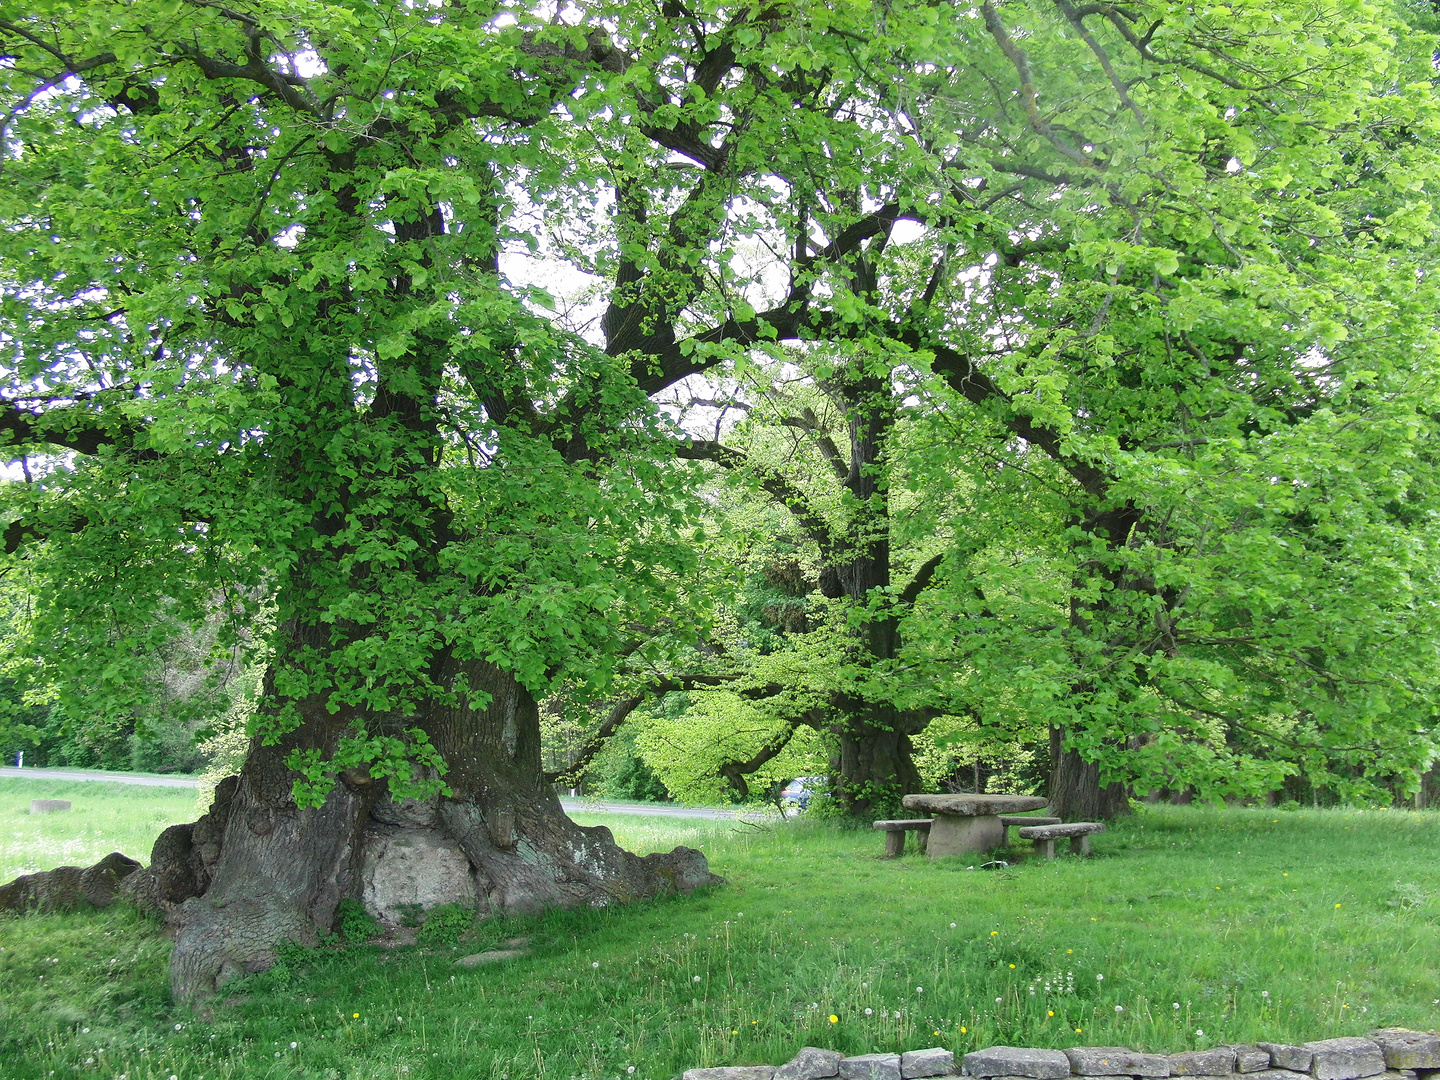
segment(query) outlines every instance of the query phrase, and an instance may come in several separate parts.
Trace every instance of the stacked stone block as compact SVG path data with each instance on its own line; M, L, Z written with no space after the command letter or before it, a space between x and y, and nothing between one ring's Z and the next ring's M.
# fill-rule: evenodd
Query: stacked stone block
M1173 1077L1199 1080L1440 1080L1440 1034L1392 1028L1371 1031L1367 1037L1338 1038L1293 1045L1263 1042L1252 1045L1229 1044L1209 1049L1166 1055L1145 1053L1122 1047L1080 1047L1058 1050L996 1046L966 1054L957 1071L953 1053L942 1048L844 1057L837 1052L807 1047L783 1066L761 1065L690 1069L682 1080L911 1080L966 1077L978 1080L1168 1080Z

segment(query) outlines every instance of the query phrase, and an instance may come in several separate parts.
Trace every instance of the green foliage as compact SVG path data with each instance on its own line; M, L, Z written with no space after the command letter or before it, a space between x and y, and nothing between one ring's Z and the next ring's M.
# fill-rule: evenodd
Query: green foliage
M1362 801L1435 756L1436 420L1435 184L1440 183L1430 17L1416 7L1354 0L1236 0L1214 10L1157 0L1120 8L1027 0L969 8L916 2L767 8L590 3L551 20L524 5L214 4L42 0L5 25L6 182L0 189L4 428L29 470L0 499L35 604L19 644L27 705L47 694L71 743L110 761L153 701L154 666L184 628L213 622L218 653L282 644L250 728L286 748L303 806L321 801L338 768L363 766L404 795L444 788L438 750L420 718L485 696L476 670L493 664L539 695L567 685L591 701L638 674L671 669L710 624L693 470L670 459L677 433L650 398L697 376L763 403L788 379L799 413L742 424L751 484L798 521L737 567L714 639L740 653L687 707L715 750L646 754L674 791L699 790L700 756L730 769L770 754L796 726L839 741L936 717L975 717L1023 745L1051 727L1113 778L1252 795L1299 774ZM837 475L834 446L871 445ZM270 641L246 637L257 616L274 609ZM791 419L813 436L803 450L784 440ZM917 597L905 585L922 566L937 572Z
M652 802L668 802L670 795L665 785L638 752L636 744L636 725L632 721L615 734L585 772L584 776L587 792L594 795L616 799Z
M455 945L462 935L474 927L476 920L476 911L459 904L442 904L428 911L420 928L417 940L419 944L432 948Z
M377 935L381 929L378 923L359 900L348 897L341 900L337 907L335 922L337 933L349 944L362 944Z
M801 821L757 831L732 822L593 815L638 852L686 844L704 849L731 886L635 907L558 912L483 929L492 939L523 933L531 939L531 956L470 972L450 969L445 949L310 950L284 973L252 976L202 1018L172 1004L164 970L169 944L155 926L121 910L0 922L0 1055L16 1080L62 1075L101 1055L115 1073L260 1078L282 1069L316 1077L408 1068L410 1077L575 1076L674 1076L699 1065L787 1061L803 1044L861 1053L940 1045L961 1053L996 1043L1027 1046L1122 1045L1162 1053L1263 1039L1290 1043L1365 1033L1378 1025L1430 1029L1440 985L1433 967L1414 960L1440 950L1440 881L1433 813L1146 808L1095 840L1095 858L1018 862L998 874L965 870L965 860L882 859L878 834Z

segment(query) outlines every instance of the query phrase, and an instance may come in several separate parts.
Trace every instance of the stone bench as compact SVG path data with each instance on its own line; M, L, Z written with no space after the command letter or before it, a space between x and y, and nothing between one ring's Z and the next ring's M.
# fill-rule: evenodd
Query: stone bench
M873 822L874 829L885 831L885 858L894 858L900 856L903 852L906 832L911 831L916 832L918 849L925 850L930 829L934 819L927 819L887 820Z
M1055 840L1069 837L1071 852L1087 857L1090 853L1089 835L1106 831L1106 826L1102 823L1076 822L1067 824L1053 824L1019 828L1018 835L1022 838L1033 840L1047 859L1055 858Z
M1025 815L1019 816L1002 815L998 818L1004 830L1004 846L1009 847L1009 828L1014 827L1020 827L1052 825L1062 824L1062 819L1058 817L1036 816Z

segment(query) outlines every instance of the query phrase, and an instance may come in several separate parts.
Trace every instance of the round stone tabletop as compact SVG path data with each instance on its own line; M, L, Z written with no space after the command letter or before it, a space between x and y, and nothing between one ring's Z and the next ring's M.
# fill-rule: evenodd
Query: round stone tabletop
M1044 808L1049 804L1043 797L981 794L912 794L903 796L902 803L905 809L944 815L971 817L1013 814Z

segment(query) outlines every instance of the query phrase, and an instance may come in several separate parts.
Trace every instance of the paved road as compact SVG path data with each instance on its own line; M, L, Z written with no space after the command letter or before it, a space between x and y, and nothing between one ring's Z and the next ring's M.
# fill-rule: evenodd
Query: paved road
M685 818L760 820L777 816L774 811L753 809L741 811L719 808L692 807L582 799L561 799L562 806L567 813L614 813ZM195 788L198 782L193 778L177 776L155 776L94 770L0 767L0 777L11 777L68 781L102 781L149 786Z
M94 770L0 767L0 777L11 777L68 781L103 781L146 786L192 788L197 787L197 781L193 778L177 776L154 776L125 773L116 773Z

